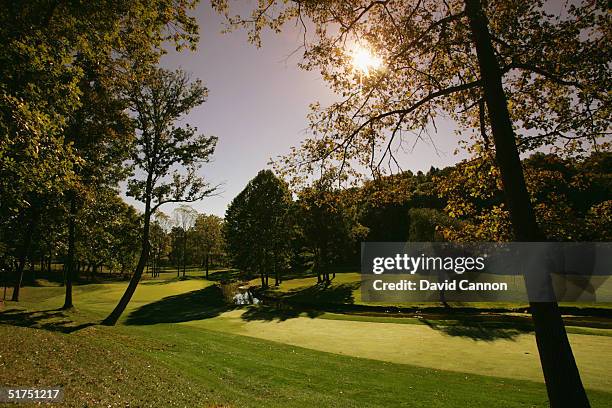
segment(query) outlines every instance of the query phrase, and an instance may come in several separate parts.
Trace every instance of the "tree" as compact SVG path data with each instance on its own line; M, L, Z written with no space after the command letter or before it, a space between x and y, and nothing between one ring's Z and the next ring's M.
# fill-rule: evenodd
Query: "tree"
M409 211L410 223L408 239L412 242L431 242L444 241L444 238L441 229L450 225L457 224L457 221L443 213L442 211L430 208L411 208Z
M167 248L169 239L169 234L172 224L170 217L159 210L154 216L154 221L151 227L151 235L150 239L151 245L151 250L153 254L152 265L152 276L155 277L159 276L161 265L161 259Z
M280 283L280 272L287 267L290 249L291 226L289 222L289 211L292 200L287 184L275 176L271 170L262 170L250 181L242 192L232 200L226 212L224 233L228 250L234 266L244 271L259 273L262 287L268 287L270 270L274 273L276 286Z
M612 176L609 166L612 156L609 152L602 152L580 159L565 159L557 155L537 153L522 161L526 183L535 211L537 220L547 240L556 241L606 241L609 236L605 210L612 190ZM442 231L446 238L456 241L509 241L513 238L509 215L504 203L502 187L497 175L499 171L491 157L481 157L457 164L446 176L436 177L436 190L447 201L446 212L453 217L465 221L458 225L449 224Z
M155 63L163 53L163 45L169 42L180 48L193 45L198 39L196 21L186 12L196 4L192 1L156 0L150 1L132 0L119 6L113 2L79 4L74 2L36 0L24 2L4 2L0 11L0 221L19 219L24 231L15 249L17 259L15 300L17 300L25 259L29 256L33 239L32 234L40 228L33 223L40 221L41 209L34 206L46 207L43 201L51 197L67 195L74 189L77 169L85 159L73 144L83 134L73 134L71 140L66 130L91 100L86 93L93 70L98 74L102 71L116 83L123 82L135 60L142 66ZM66 307L72 305L67 292Z
M64 215L62 211L58 209L58 203L62 201L52 194L39 194L29 195L29 205L25 210L16 213L3 220L0 224L0 233L6 245L4 250L14 259L13 268L15 277L11 301L19 301L20 290L24 277L26 264L30 263L30 269L33 273L36 251L40 254L43 241L42 235L43 227L43 219L52 224L60 224Z
M109 223L112 231L110 234L114 237L110 251L112 255L112 261L119 266L121 275L125 276L127 271L135 267L136 262L139 251L139 247L138 243L141 238L140 234L142 230L142 215L138 213L134 207L127 205L121 200L123 205L119 205L116 211L115 217L116 222Z
M175 225L179 227L182 235L181 244L181 255L180 259L182 263L183 271L183 277L185 277L186 272L187 250L187 238L189 230L192 228L196 220L198 213L191 207L186 205L182 205L174 210L174 219ZM179 276L180 270L180 262L177 266L177 277Z
M359 222L369 229L366 240L374 242L393 241L397 242L401 241L414 240L409 234L412 227L412 218L409 213L413 209L425 208L430 209L443 209L445 202L437 196L434 181L434 175L440 173L438 169L432 168L427 174L420 173L414 174L410 171L380 177L374 180L365 182L359 190L357 201L362 208L360 212Z
M329 284L335 276L335 272L330 276L332 266L342 261L347 261L358 240L367 234L367 229L359 223L356 208L352 204L347 192L332 188L332 180L324 178L316 181L312 186L303 189L298 192L298 199L296 203L296 210L299 228L303 238L306 253L310 255L308 261L310 267L316 272L318 283Z
M95 62L82 58L75 62L85 71L79 84L82 94L80 107L70 116L64 134L64 143L76 149L79 163L74 166L74 180L66 193L67 221L68 227L65 284L65 298L63 309L73 308L72 289L74 274L74 262L78 220L83 217L83 205L88 202L90 207L97 199L106 200L109 195L107 190L116 188L119 182L128 175L124 165L133 135L133 129L125 110L126 106L125 102L109 82L115 77L106 70L99 68ZM97 203L99 208L103 208L105 202ZM92 234L80 234L87 238L91 238ZM97 257L100 253L93 252ZM117 193L112 191L110 196Z
M227 2L220 0L215 3L218 10L226 14L231 23L250 27L250 40L259 45L261 32L266 26L278 31L285 22L294 19L306 29L308 20L315 28L313 37L305 35L303 68L320 70L324 78L342 99L325 109L314 103L312 127L318 138L308 140L284 163L308 172L316 165L337 162L341 171L351 166L372 168L375 176L383 165L398 165L394 155L395 148L407 135L426 136L440 113L445 112L463 128L482 138L482 148L494 151L515 241L538 241L543 239L526 186L519 156L520 152L547 145L560 146L564 142L578 153L587 148L598 148L599 140L609 134L610 98L610 19L606 2L585 2L578 5L566 3L562 19L548 12L543 1L530 2L466 0L401 2L377 1L272 2L259 4L248 18L230 18ZM552 407L589 405L556 303L531 303L530 308L534 323L538 348L550 403ZM364 64L351 64L351 54L343 46L351 43L379 56L385 67L376 71L373 56Z
M121 264L122 257L129 256L133 257L135 253L133 244L129 246L127 239L138 242L140 227L140 220L134 208L124 202L117 192L111 189L105 189L101 188L79 213L79 218L76 223L75 251L74 258L87 265L90 281L94 280L97 272L104 266L111 266L115 264Z
M202 164L208 161L212 155L217 141L216 137L197 134L197 129L187 125L179 127L173 124L191 110L205 101L207 91L198 80L190 83L188 75L181 71L170 71L159 68L152 68L140 74L127 90L127 95L134 118L137 131L134 149L131 156L134 166L143 174L143 178L132 177L128 183L128 194L144 203L143 226L141 237L141 251L138 263L126 291L115 308L102 323L113 326L122 314L136 289L148 260L150 245L149 239L151 218L159 207L167 203L193 202L213 194L218 188L207 183L197 173Z
M201 260L201 265L205 267L206 277L208 279L211 256L220 254L223 246L223 219L214 215L199 214L197 218L193 230L194 240L199 257L197 258Z

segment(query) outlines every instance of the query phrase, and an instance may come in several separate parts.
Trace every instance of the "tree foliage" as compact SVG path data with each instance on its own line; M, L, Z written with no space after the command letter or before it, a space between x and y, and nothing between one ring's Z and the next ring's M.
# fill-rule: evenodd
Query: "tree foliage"
M302 250L311 270L317 274L318 282L329 283L335 275L334 266L349 263L354 260L357 249L357 243L367 235L368 229L359 223L359 208L356 204L352 191L343 191L333 188L331 179L320 179L311 186L298 191L298 199L295 206L295 211L303 246Z
M595 153L581 159L569 159L550 154L537 153L523 161L527 184L539 224L547 239L557 241L609 241L609 198L612 196L611 153ZM491 158L483 157L457 164L446 177L436 177L437 192L447 203L445 210L452 217L466 222L444 229L444 235L449 240L472 241L511 241L513 237L509 214L505 205L497 168Z
M141 252L139 260L129 285L113 312L105 319L104 324L114 325L129 302L138 284L148 260L150 249L149 241L151 218L159 207L170 202L192 202L213 194L217 188L208 184L198 173L203 163L208 162L214 151L217 141L217 137L198 134L196 129L187 124L179 127L175 123L192 109L204 102L207 92L199 80L190 82L189 77L182 71L170 71L159 68L151 68L140 72L137 80L128 87L126 96L134 113L136 131L135 144L131 152L131 160L139 173L129 179L127 194L144 203L143 226L141 237Z
M199 214L196 219L192 234L194 245L193 243L194 260L205 268L207 279L212 256L221 257L224 251L224 236L223 238L224 223L223 219L215 215Z
M227 15L230 25L247 27L252 42L259 45L262 31L268 28L279 31L284 24L294 21L304 27L303 60L300 65L307 70L319 70L331 89L341 98L326 108L314 102L311 117L311 128L314 134L279 165L299 177L322 164L332 168L334 162L345 168L352 164L356 169L371 169L375 176L383 166L396 170L395 152L404 143L431 139L437 118L445 113L456 121L466 136L477 136L485 149L493 149L478 60L463 0L402 2L398 1L319 1L291 2L275 1L258 5L249 16L233 16L226 1L215 1L219 10ZM544 145L571 148L574 153L602 144L610 133L610 96L607 90L611 81L609 68L611 25L606 2L585 2L565 5L561 11L544 1L525 2L498 0L484 3L495 53L500 64L510 113L521 151L527 151ZM352 51L357 47L363 47L382 58L384 67L364 77L351 63Z
M140 1L131 0L118 5L114 2L97 3L32 1L24 2L3 2L0 8L0 131L0 179L1 209L4 213L17 211L29 205L29 194L47 192L51 194L62 193L74 176L74 166L84 161L71 143L66 143L64 131L81 107L88 102L81 85L93 68L116 81L125 83L132 64L137 60L143 65L156 62L163 52L162 44L170 40L178 47L191 46L198 39L196 22L187 12L196 3L189 1L177 3L173 0ZM87 61L89 66L83 66L82 61Z
M287 269L289 259L290 239L292 231L289 214L292 198L286 183L275 176L271 170L261 170L232 201L228 207L225 217L224 236L232 263L235 267L249 273L256 273L260 275L262 282L262 286L268 286L268 281L270 274L274 274L278 285L281 272Z

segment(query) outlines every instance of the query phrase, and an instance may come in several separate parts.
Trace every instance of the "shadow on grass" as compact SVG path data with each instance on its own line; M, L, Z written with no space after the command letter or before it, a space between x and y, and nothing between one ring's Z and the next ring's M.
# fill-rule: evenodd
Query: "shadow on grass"
M175 282L179 280L176 278L172 279L162 280L146 281L142 281L138 283L140 284L138 285L149 286L166 285Z
M162 272L160 276L153 278L146 276L146 278L152 280L144 280L139 284L146 285L165 285L179 281L196 280L206 280L205 272L198 269L194 272L198 274L197 275L192 271L187 270L187 274L183 276L181 271L180 277L176 275L176 271L172 272ZM226 269L221 270L213 270L209 272L209 280L214 281L228 281L228 279L222 279L225 274L231 275L235 271ZM169 274L174 274L170 276L163 276ZM213 278L210 276L216 274Z
M259 277L259 276L235 269L223 269L219 270L210 270L208 280L218 282L227 282L248 281ZM281 282L297 279L313 278L317 276L316 273L306 270L293 270L295 271L285 272L281 276ZM335 274L350 273L355 271L354 267L346 270L337 270ZM273 279L273 274L270 275Z
M353 292L359 285L359 283L352 284L328 285L315 285L310 287L297 289L287 292L266 292L264 298L264 304L249 307L246 312L242 314L242 319L248 321L272 321L274 320L283 321L303 315L312 318L320 316L330 307L334 305L354 304Z
M264 305L256 305L254 306L249 306L247 310L242 314L241 318L246 321L268 321L268 322L276 320L280 322L293 318L296 318L304 315L311 318L315 318L323 314L325 312L318 310L312 310L304 311L297 308L289 307L277 308L279 307Z
M147 304L131 312L126 319L126 324L131 325L149 325L161 323L174 323L205 319L215 317L224 312L232 309L234 306L226 304L221 288L216 285L212 285L203 289L167 297L155 302Z
M178 277L174 276L174 277L168 279L158 278L155 280L149 280L141 281L138 285L150 286L161 285L165 285L181 281L192 280L203 280L204 278L197 276L188 276L182 277L184 276Z
M12 325L16 326L34 328L63 333L71 333L94 325L94 323L86 323L76 324L60 309L37 311L27 311L19 309L9 309L0 313L0 324Z
M462 316L456 317L452 320L437 321L432 319L421 319L421 322L431 328L442 332L451 336L467 337L474 340L485 341L492 341L500 339L514 340L518 335L533 332L533 325L524 322L506 321L479 321L473 316ZM497 319L501 318L498 315Z
M304 288L295 289L284 293L272 292L272 297L284 303L295 305L318 305L323 306L333 304L349 305L354 303L353 291L359 288L361 282L354 282L335 285L328 285L320 284Z

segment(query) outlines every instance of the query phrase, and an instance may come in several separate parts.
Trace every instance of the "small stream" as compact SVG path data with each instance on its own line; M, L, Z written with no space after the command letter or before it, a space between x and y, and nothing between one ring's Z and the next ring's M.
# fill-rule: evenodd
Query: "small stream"
M246 285L241 285L238 283L228 283L220 285L227 301L232 303L236 305L250 305L259 304L260 300L254 296L250 287Z

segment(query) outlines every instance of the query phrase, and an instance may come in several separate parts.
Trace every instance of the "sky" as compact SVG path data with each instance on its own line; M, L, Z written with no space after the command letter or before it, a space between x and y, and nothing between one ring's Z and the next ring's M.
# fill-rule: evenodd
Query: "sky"
M300 53L288 58L299 45L302 36L299 28L288 24L281 34L265 33L260 49L247 42L246 32L242 30L222 34L223 20L205 3L198 6L194 13L199 23L201 36L197 51L170 52L160 61L163 68L180 68L201 79L209 90L209 98L205 103L191 111L184 121L197 127L201 133L218 136L218 144L212 161L202 167L201 174L213 184L222 184L220 195L189 204L199 212L223 216L229 203L261 169L268 168L269 159L288 153L292 146L298 146L308 135L308 122L309 104L318 100L323 107L336 99L317 72L308 72L298 68ZM451 122L438 123L438 133L435 137L435 146L420 142L402 158L403 169L427 171L431 166L442 167L456 163L460 157L452 153L457 147L457 139ZM176 206L168 204L160 209L169 214ZM141 207L138 203L128 199L131 204Z

